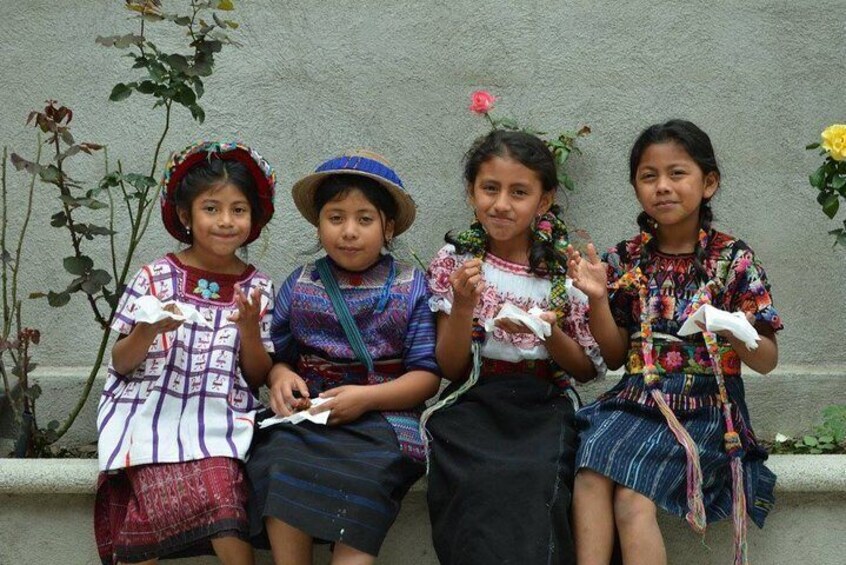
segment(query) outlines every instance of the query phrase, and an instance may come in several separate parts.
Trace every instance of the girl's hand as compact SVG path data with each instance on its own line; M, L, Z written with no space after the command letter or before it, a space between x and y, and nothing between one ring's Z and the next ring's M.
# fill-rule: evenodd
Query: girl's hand
M184 320L175 320L171 318L166 318L154 323L138 322L135 327L136 330L149 336L154 337L160 334L174 331L180 327L184 322Z
M568 274L572 279L574 287L585 293L589 299L600 300L607 296L607 265L601 262L593 244L587 244L587 257L582 257L580 253L571 246L567 247L568 263Z
M275 414L283 417L291 415L295 412L305 408L308 404L309 390L304 380L297 374L289 368L283 365L274 365L267 377L270 393L270 406ZM294 396L294 391L299 392L300 398Z
M333 388L320 394L320 398L328 398L327 402L311 409L311 413L315 414L326 411L331 410L328 421L328 425L338 425L355 421L365 413L371 410L368 389L368 385L346 385Z
M728 341L732 348L737 349L738 345L743 345L746 349L745 343L736 338L732 332L728 330L720 330L712 333L723 338ZM756 322L755 316L747 312L744 312L745 317L750 324L754 326ZM701 322L696 322L696 324L702 332L708 331L705 325Z
M459 268L449 276L450 282L453 288L453 307L473 311L478 303L485 286L482 276L482 263L481 259L475 258L467 261Z
M257 336L262 313L261 310L261 293L258 287L254 288L250 294L249 300L241 288L237 284L234 288L234 302L238 310L226 319L237 324L240 334L255 332Z
M519 334L534 333L521 322L514 321L506 319L495 320L495 326L506 332L512 334ZM549 323L554 327L557 322L557 316L555 312L549 311L541 313L538 317Z

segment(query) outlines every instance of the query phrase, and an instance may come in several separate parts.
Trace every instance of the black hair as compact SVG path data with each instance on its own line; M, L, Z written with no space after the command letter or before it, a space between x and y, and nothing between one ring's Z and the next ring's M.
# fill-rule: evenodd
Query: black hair
M475 141L464 157L464 177L468 191L471 191L482 164L495 157L509 158L514 160L531 170L537 175L544 193L556 192L559 186L557 166L554 157L545 142L536 136L525 132L495 129ZM565 255L556 249L554 240L533 237L529 253L530 271L539 274L562 274L549 272L551 266L558 265L555 271L566 270L567 261ZM446 233L445 241L455 246L458 253L479 253L483 251L470 248L465 238L458 238L458 234ZM486 240L486 235L478 222L471 227L479 235L474 240ZM548 211L557 217L560 212L558 205L553 205ZM554 222L557 224L563 227L563 222Z
M630 182L635 187L636 174L644 153L649 146L662 143L675 143L681 146L702 171L703 176L714 173L719 183L721 176L714 150L709 136L692 122L678 119L674 119L662 124L652 125L641 132L632 147L629 160ZM710 198L704 198L700 206L699 215L699 225L706 233L710 233L714 217L710 204ZM706 251L697 240L694 265L700 280L707 279L704 263ZM641 230L655 235L655 221L644 211L639 214L637 221ZM643 254L646 256L655 250L658 238L654 238L644 247ZM648 257L641 257L641 261L646 261Z
M250 206L251 225L263 222L263 210L261 206L255 179L247 166L242 162L232 159L221 159L213 154L209 159L204 159L192 166L181 179L173 196L173 200L177 208L188 213L190 218L192 204L197 197L211 189L230 183L240 190L248 201Z
M384 216L385 222L394 221L398 214L399 208L395 199L383 185L374 179L362 175L342 173L331 175L323 179L315 192L313 206L318 215L327 203L336 199L344 197L354 190L359 190L367 200ZM382 223L382 230L384 235L385 224ZM385 241L386 246L391 242Z

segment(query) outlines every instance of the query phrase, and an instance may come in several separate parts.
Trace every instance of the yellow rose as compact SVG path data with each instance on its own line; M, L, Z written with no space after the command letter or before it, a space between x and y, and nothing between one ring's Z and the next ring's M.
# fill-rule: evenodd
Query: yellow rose
M842 124L834 124L825 129L821 135L822 139L821 143L821 147L826 150L831 158L837 161L842 161L846 160L846 125Z

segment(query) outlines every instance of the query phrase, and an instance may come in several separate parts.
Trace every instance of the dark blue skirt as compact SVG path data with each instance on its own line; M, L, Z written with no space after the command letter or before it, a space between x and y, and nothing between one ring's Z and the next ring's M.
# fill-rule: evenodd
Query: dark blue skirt
M581 440L577 455L576 469L588 468L644 495L668 512L682 517L687 513L686 476L687 455L669 428L665 419L644 389L642 375L626 374L616 386L593 403L580 410L575 417ZM730 458L725 452L723 440L725 425L718 397L716 381L712 375L662 374L662 391L668 395L672 410L698 446L703 479L703 491L707 522L711 522L730 517L732 509L732 490ZM733 424L740 435L745 453L743 463L748 517L761 528L774 503L773 491L776 477L764 464L768 454L758 444L750 425L742 381L739 377L729 377L725 383L732 405Z
M251 533L257 546L267 547L264 518L271 516L310 535L318 542L340 542L371 555L377 555L388 531L398 515L401 500L413 484L425 471L424 465L403 454L393 428L379 412L369 412L354 422L338 426L327 426L304 422L297 425L280 424L257 432L246 468L252 489L248 505Z

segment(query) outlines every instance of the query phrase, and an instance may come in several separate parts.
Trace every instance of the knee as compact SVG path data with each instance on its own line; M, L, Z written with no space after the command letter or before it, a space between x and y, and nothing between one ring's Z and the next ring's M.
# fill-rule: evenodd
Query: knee
M584 468L579 470L575 478L574 491L589 493L592 495L606 495L610 497L613 490L614 484L608 477L589 469Z
M615 489L613 502L615 521L618 529L622 530L647 521L653 521L657 520L657 513L655 504L647 497L629 488L619 486Z

